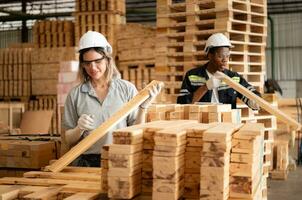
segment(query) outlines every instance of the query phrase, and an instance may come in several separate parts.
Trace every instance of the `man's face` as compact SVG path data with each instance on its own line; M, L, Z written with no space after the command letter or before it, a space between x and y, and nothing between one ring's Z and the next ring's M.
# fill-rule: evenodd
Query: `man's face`
M224 68L227 68L227 66L230 56L230 51L228 47L218 47L214 53L209 53L209 57L210 61L216 69L214 70L217 71L223 71Z

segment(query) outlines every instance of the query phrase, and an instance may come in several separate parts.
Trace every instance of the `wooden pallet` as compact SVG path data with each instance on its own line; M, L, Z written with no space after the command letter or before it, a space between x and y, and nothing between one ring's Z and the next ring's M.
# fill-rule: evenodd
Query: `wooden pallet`
M135 85L138 90L140 90L144 88L148 83L155 79L153 76L154 72L154 67L155 63L152 59L151 61L131 62L120 62L119 65L119 71L121 72L122 78L131 82Z
M125 1L123 0L77 0L76 3L76 10L77 12L96 11L114 11L118 12L123 15L127 14L126 13Z
M264 77L265 69L265 59L264 55L267 30L266 10L266 6L264 2L247 2L234 0L230 1L193 1L188 0L180 2L174 2L160 1L157 5L157 33L156 56L156 72L170 72L172 68L177 67L180 71L184 72L199 65L205 64L208 60L203 51L206 39L212 34L219 32L225 33L230 39L235 48L231 50L231 58L229 64L229 68L240 73L249 78L252 84L255 85L258 91L263 92ZM257 75L248 73L257 73Z

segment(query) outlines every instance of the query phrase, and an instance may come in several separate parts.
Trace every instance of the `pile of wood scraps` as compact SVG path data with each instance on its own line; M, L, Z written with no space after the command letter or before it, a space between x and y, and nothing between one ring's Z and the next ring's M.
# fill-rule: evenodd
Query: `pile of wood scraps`
M70 200L79 199L83 200L87 199L98 199L102 196L101 183L101 168L86 168L70 167L66 167L63 171L58 173L33 171L25 173L23 177L16 178L12 177L2 178L0 180L0 199L9 199L13 200L24 199L61 199Z

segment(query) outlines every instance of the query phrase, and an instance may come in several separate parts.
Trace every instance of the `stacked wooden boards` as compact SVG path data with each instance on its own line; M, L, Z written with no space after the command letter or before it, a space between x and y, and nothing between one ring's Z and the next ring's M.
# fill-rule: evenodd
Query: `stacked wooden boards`
M100 184L107 183L108 197L112 199L165 199L178 199L184 197L188 199L224 199L241 197L239 199L259 199L259 193L264 183L261 166L262 160L261 154L255 153L255 149L262 149L264 128L262 124L247 124L219 123L203 124L193 120L174 120L169 121L154 121L117 130L113 133L113 144L105 147L103 153L102 164L107 174L101 178L102 170L90 172L85 168L70 172L71 168L67 167L61 172L33 172L25 173L23 178L1 178L0 182L3 189L1 194L7 194L12 190L18 188L17 194L38 199L48 198L59 199L69 197L69 195L80 195L79 192L88 193L93 196L85 199L95 199L104 192L101 188L105 188ZM22 192L34 187L17 186L16 185L26 185L45 186L41 188L37 186L34 191Z
M131 82L140 90L152 80L157 78L154 77L155 57L155 45L156 31L155 27L145 25L135 24L128 23L120 26L120 32L124 34L117 34L117 64L118 68L122 75L122 78Z
M143 125L139 125L118 130L113 133L114 145L109 145L108 196L113 199L131 199L139 194L138 199L178 199L182 197L193 199L227 199L235 195L236 199L239 194L241 199L259 199L259 191L262 192L262 187L265 182L263 178L262 171L263 155L255 154L255 149L259 148L263 150L263 141L264 127L260 124L243 124L221 123L203 124L190 120L154 121ZM236 151L242 148L237 146L233 151L233 141L236 134L244 134L243 140L252 144L248 146L244 146L240 156L247 159L240 160L235 163ZM244 184L239 181L249 179L249 182ZM248 169L251 170L246 174L239 174ZM246 190L246 184L248 184L250 189Z
M113 47L114 50L116 50L116 46L117 32L120 24L126 24L125 17L126 11L125 0L76 0L76 12L74 12L75 22L75 40L77 45L80 38L83 34L90 30L95 31L102 33ZM116 52L113 53L116 54Z
M32 49L30 48L4 48L0 50L0 98L5 100L7 99L9 100L13 98L18 99L26 100L30 95L30 84L31 60L30 60Z
M45 47L69 47L74 46L74 22L70 21L50 20L43 20L39 21L36 21L33 27L33 41L36 47L42 48Z
M229 68L240 73L261 92L263 92L264 77L265 69L265 58L266 30L267 22L266 18L267 14L266 1L260 0L247 1L231 0L209 0L205 1L193 0L178 1L166 0L157 0L157 31L156 54L156 72L158 76L162 76L162 80L167 82L167 102L174 102L179 90L183 76L186 71L195 67L206 63L208 59L203 51L207 38L214 33L220 32L226 34L229 38L234 47L231 51L231 56Z

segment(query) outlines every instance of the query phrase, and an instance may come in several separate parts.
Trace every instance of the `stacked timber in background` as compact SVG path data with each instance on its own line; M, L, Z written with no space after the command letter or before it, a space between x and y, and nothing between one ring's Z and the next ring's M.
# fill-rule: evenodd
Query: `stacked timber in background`
M214 33L220 32L226 34L230 39L234 47L231 51L231 58L229 64L229 68L236 71L261 92L263 92L265 65L265 54L266 32L267 22L266 18L267 14L266 1L264 0L251 1L223 0L198 1L192 0L179 1L175 2L170 0L157 0L157 32L156 55L156 64L155 68L157 77L161 77L161 80L166 82L166 96L162 97L162 101L175 103L185 72L199 65L205 64L208 60L203 51L207 38Z
M108 177L109 161L108 163L109 155L109 145L105 145L102 147L101 156L101 163L102 173L101 175L102 179L101 183L102 187L102 191L105 191L103 192L108 193Z
M116 41L117 37L116 36L119 26L126 23L125 14L126 16L125 0L76 0L76 12L74 13L75 21L75 35L76 47L80 38L83 34L90 30L99 32L103 34L107 39L112 46L114 52L116 49ZM115 56L116 52L113 53Z
M156 29L153 27L144 25L136 24L128 24L124 25L121 25L120 30L121 34L117 34L117 64L118 68L121 73L123 79L127 80L133 83L137 88L139 90L143 89L146 85L154 79L157 79L154 77L155 57L155 47Z
M57 48L43 48L33 49L31 56L32 69L31 72L31 89L32 95L57 95L58 74L60 69L60 62L65 61L77 60L77 55L75 47L59 47Z
M62 77L58 75L60 71L60 62L67 62L76 61L78 58L75 47L54 47L52 48L37 48L32 50L31 59L32 68L31 73L31 93L35 98L31 104L39 104L39 106L34 106L33 110L37 110L42 109L42 110L49 109L54 110L53 120L52 118L53 123L51 131L54 131L53 134L60 134L61 130L61 119L60 115L61 111L57 105L57 86L59 82L66 81L67 77L62 78ZM35 100L46 102L48 103L33 103L37 101ZM75 76L73 71L72 77L72 80Z
M70 21L50 20L42 20L40 21L36 21L32 29L33 29L33 41L36 47L40 48L49 47L70 47L74 46L74 22Z
M270 171L271 178L273 179L286 180L288 175L289 169L288 170L289 160L289 151L288 147L289 143L288 140L285 140L279 139L274 141L273 150L273 167L272 171Z
M30 90L30 84L31 60L30 60L32 49L30 48L6 48L4 49L0 49L0 98L6 100L15 99L13 98L25 100L28 99L31 93Z

